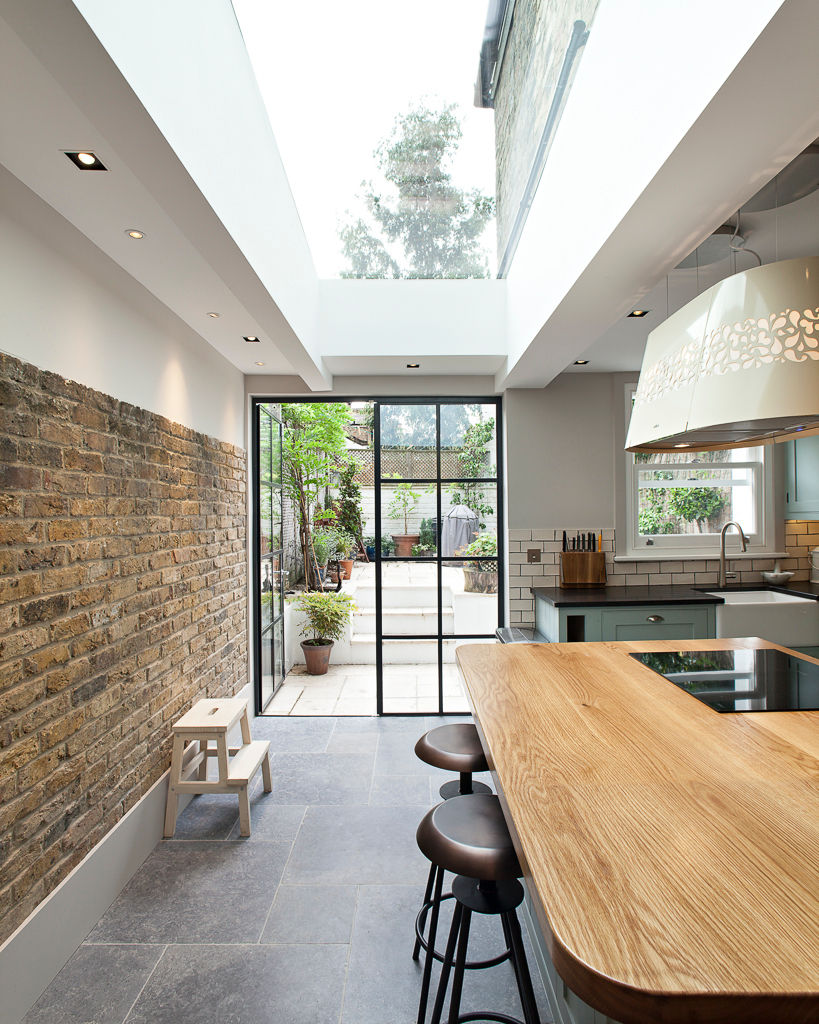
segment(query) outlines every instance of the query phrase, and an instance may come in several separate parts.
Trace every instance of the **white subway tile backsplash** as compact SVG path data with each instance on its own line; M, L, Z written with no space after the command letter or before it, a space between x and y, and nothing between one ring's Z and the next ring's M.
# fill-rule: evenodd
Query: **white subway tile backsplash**
M627 575L625 581L627 586L635 586L640 585L647 586L649 583L649 578L648 574L642 573Z
M530 541L532 538L532 530L525 530L517 529L509 531L509 539L519 541Z
M693 584L695 581L695 573L672 573L672 584Z

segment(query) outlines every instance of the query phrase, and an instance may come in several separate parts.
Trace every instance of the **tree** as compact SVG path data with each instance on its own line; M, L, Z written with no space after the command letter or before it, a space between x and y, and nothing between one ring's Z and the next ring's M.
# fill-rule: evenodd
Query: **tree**
M475 189L467 191L453 185L448 168L463 135L452 105L436 111L423 106L397 117L391 134L380 143L373 156L385 180L384 187L377 189L372 182L363 182L363 199L368 215L341 227L340 235L349 268L340 275L346 278L487 278L488 264L480 239L494 212L494 199Z
M282 404L282 451L284 470L282 483L296 510L307 588L317 588L321 585L316 568L316 559L312 549L311 532L315 509L321 492L331 484L334 472L342 461L346 452L344 426L351 421L350 407L344 403L305 403Z
M480 520L485 516L491 516L495 508L485 500L484 488L488 485L479 482L473 478L493 477L496 471L495 466L490 463L487 446L494 437L494 417L485 421L481 420L470 425L463 434L462 449L458 455L461 476L465 478L463 482L452 486L450 490L450 499L454 505L462 504L472 509L479 518L478 529L485 529L486 523Z

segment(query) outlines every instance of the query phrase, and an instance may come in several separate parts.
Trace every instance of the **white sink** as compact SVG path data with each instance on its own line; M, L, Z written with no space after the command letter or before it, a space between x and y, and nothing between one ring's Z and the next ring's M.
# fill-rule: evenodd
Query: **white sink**
M803 646L819 644L819 600L771 591L712 591L710 595L724 599L725 604L716 604L716 637L734 637L757 636L785 646Z

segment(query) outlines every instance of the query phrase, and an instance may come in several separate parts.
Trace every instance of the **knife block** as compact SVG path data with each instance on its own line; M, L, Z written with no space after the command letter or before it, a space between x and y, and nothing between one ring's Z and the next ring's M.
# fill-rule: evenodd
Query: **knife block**
M585 552L569 551L560 553L560 585L567 588L582 587L593 587L605 585L607 578L606 573L605 552Z

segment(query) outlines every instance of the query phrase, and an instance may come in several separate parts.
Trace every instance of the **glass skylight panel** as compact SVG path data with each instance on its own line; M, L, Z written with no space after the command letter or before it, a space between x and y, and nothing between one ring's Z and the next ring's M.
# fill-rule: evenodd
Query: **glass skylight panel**
M307 0L297 3L274 0L232 0L319 277L442 278L495 276L495 166L493 110L474 106L474 90L486 14L485 5L474 0L418 0L410 6L365 0L349 6L333 0Z

